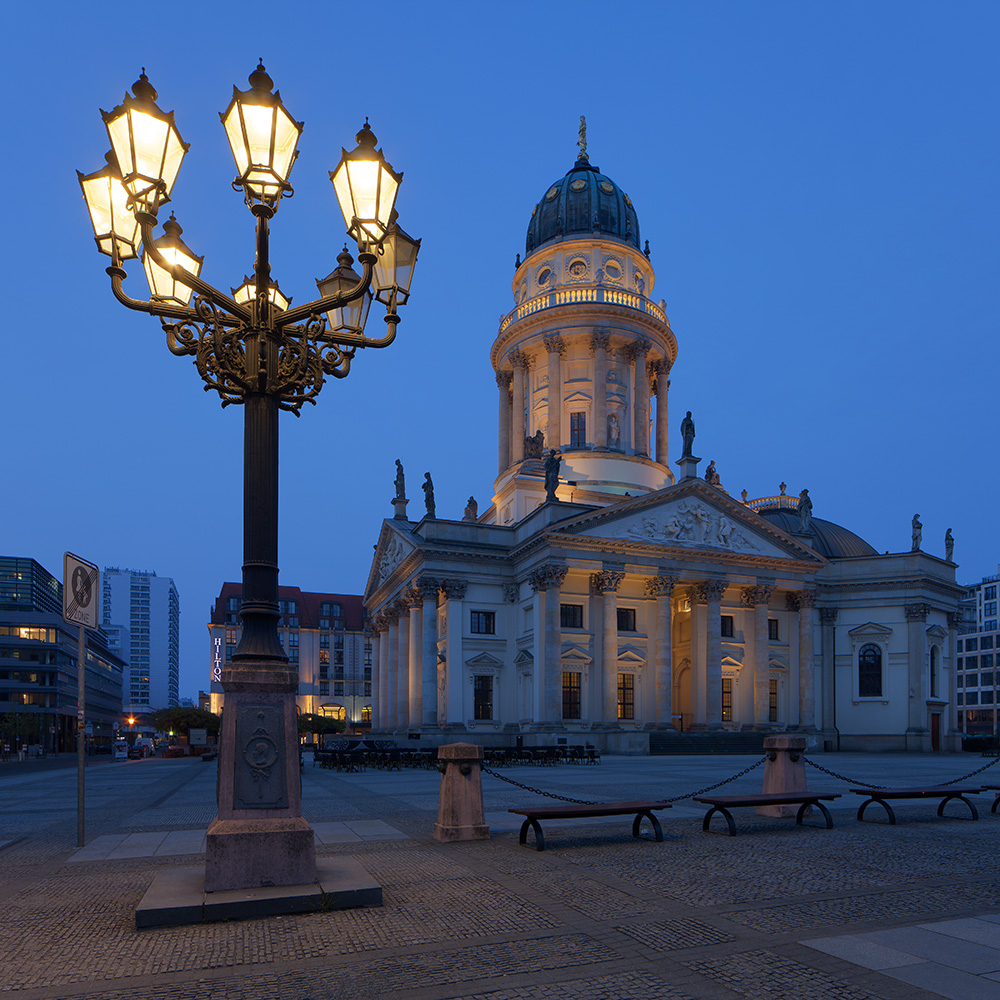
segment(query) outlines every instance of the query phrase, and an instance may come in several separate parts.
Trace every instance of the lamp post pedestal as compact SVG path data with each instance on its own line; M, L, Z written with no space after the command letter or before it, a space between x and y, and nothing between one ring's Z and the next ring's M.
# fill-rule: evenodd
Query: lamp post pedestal
M243 660L223 673L223 686L226 692L221 728L217 817L208 828L206 844L205 888L207 892L273 886L305 885L318 881L313 829L301 814L301 780L295 695L298 679L294 671L268 663Z

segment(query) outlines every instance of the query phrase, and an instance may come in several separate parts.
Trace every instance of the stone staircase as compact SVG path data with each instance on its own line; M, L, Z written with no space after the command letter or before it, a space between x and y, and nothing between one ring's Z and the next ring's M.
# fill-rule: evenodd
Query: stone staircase
M763 754L763 741L767 733L761 732L694 732L663 731L649 733L649 755L702 754Z

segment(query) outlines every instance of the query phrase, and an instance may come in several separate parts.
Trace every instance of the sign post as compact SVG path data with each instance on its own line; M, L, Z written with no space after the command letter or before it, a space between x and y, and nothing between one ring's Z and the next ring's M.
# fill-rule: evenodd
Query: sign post
M77 668L78 672L77 741L77 775L78 779L77 812L77 847L85 847L85 760L86 628L96 629L99 625L98 612L99 570L96 566L66 551L64 559L63 602L63 617L66 622L76 624L78 628Z

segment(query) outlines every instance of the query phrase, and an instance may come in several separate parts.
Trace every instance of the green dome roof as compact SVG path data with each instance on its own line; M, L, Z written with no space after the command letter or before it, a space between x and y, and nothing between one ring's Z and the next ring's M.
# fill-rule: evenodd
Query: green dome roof
M587 160L580 158L566 175L551 185L535 207L528 228L526 239L526 257L551 240L592 235L617 239L639 248L639 229L637 215L629 197L609 178Z

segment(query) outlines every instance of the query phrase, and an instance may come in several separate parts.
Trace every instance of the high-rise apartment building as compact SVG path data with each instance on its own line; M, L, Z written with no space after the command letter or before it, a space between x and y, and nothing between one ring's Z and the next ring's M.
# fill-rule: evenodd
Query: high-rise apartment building
M996 733L1000 724L1000 671L1000 637L998 607L998 592L1000 588L1000 573L984 577L979 583L969 586L961 602L962 620L962 634L957 643L958 649L957 703L959 729L970 735Z
M143 713L177 705L179 694L179 596L172 579L157 576L155 572L143 572L106 566L102 575L102 620L105 626L120 626L127 629L129 671L124 683L123 708L131 713Z

